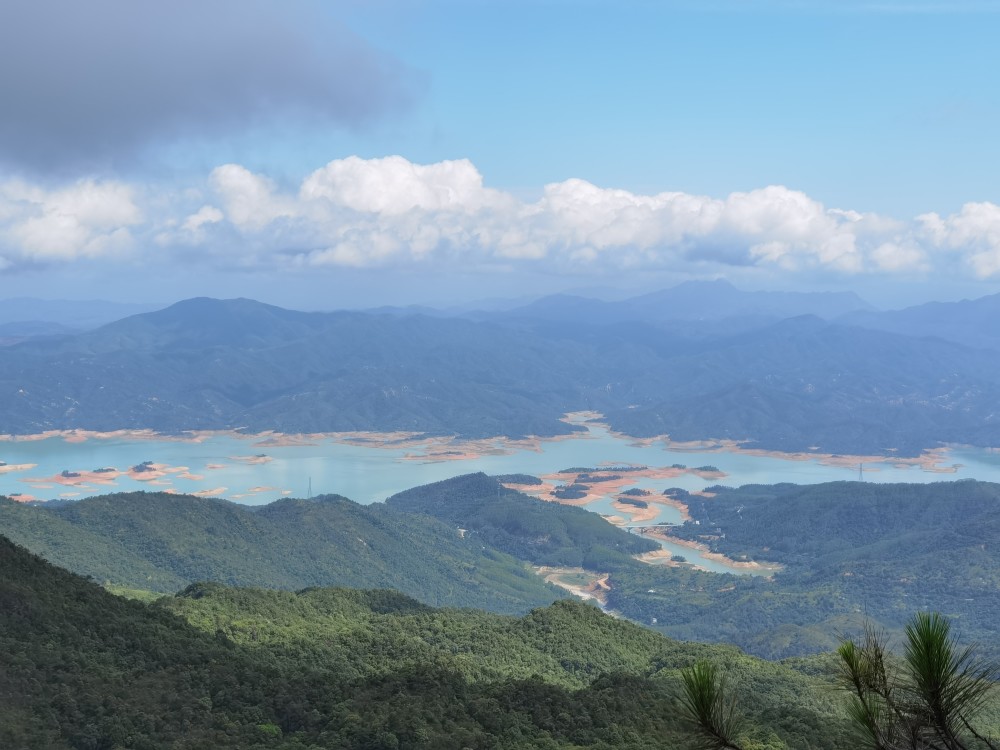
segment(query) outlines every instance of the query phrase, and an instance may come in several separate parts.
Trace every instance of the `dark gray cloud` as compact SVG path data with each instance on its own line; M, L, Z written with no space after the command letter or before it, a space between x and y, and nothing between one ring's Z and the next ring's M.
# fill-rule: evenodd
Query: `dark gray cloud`
M183 137L219 137L248 125L300 121L358 128L408 107L419 87L419 77L393 58L377 50L326 13L323 5L307 1L262 3L254 0L170 0L166 2L135 0L32 0L5 4L0 30L0 164L33 170L63 171L120 165L146 146Z

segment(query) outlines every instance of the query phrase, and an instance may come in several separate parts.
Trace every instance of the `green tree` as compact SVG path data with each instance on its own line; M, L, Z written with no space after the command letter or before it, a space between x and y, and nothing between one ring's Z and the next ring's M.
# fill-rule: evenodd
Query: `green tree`
M686 715L698 739L698 747L702 750L743 750L737 739L743 730L744 721L738 713L735 701L727 694L725 678L719 674L715 664L702 661L682 671L683 689L680 699Z
M916 613L906 627L903 659L896 658L888 651L886 635L869 624L858 641L844 639L838 650L843 685L851 693L850 714L873 750L972 750L976 748L997 748L996 744L974 728L974 723L995 685L998 669L978 659L972 647L959 647L952 635L949 621L938 613Z

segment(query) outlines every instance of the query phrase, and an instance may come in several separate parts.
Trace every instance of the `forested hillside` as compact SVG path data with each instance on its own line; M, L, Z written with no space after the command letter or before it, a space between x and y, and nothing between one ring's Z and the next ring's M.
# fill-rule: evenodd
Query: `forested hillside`
M842 482L813 485L751 485L736 489L712 487L713 497L688 496L692 520L670 532L738 559L770 560L786 566L770 580L754 577L721 576L694 571L657 569L647 565L612 574L609 603L630 617L654 626L675 637L733 642L759 655L778 657L830 649L837 645L837 634L856 629L867 616L897 633L914 610L937 610L957 619L963 638L978 642L991 657L1000 659L1000 598L1000 551L995 542L1000 530L1000 485L971 481L922 485Z
M634 563L631 556L657 549L657 543L628 533L610 524L598 515L585 509L546 502L503 487L497 480L479 472L411 489L390 497L386 502L387 507L404 512L429 515L472 533L486 543L514 556L541 565L572 566L598 571L607 571Z
M963 634L999 660L1000 552L993 540L1000 535L1000 485L968 481L917 485L844 482L815 485L751 485L736 489L716 486L713 496L685 495L693 520L669 532L736 559L778 562L783 568L772 577L720 574L637 561L633 556L658 547L653 540L624 532L587 510L542 501L502 488L495 479L478 473L408 490L379 505L361 506L336 496L247 507L219 500L150 493L101 496L55 507L34 507L0 500L0 531L54 562L113 585L171 593L195 581L295 590L312 586L391 587L429 605L478 607L502 613L522 613L568 594L544 583L528 565L584 568L593 576L607 575L606 603L611 610L675 638L735 644L761 657L780 658L832 650L840 634L860 627L866 616L896 633L914 610L935 610L957 619Z
M392 587L430 604L487 608L499 612L521 613L565 595L542 582L524 563L476 541L462 538L457 530L431 518L397 513L381 505L362 506L335 495L306 500L284 499L258 509L221 500L168 494L139 492L99 496L54 508L25 506L0 498L0 532L53 562L103 582L170 593L194 581L212 581L235 585L298 589L309 586Z
M838 697L825 679L808 675L822 669L821 662L800 665L800 671L746 657L731 648L678 644L578 603L563 602L519 620L475 612L429 609L395 593L316 590L296 594L195 585L177 596L149 605L112 596L92 583L57 569L0 537L0 746L33 748L190 747L243 748L551 748L612 747L639 750L680 746L690 736L677 704L678 668L706 658L723 665L751 722L751 748L851 748L853 736Z

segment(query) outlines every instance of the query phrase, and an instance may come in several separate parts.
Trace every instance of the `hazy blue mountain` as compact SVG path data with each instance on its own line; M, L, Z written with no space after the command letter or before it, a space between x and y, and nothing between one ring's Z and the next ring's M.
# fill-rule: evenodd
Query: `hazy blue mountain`
M856 310L870 310L872 306L852 292L800 292L742 291L724 280L686 282L672 288L620 301L609 302L570 295L553 295L542 298L530 304L502 313L507 317L596 324L635 322L662 324L678 321L729 321L743 329L801 315L814 315L826 319L832 319Z
M486 321L396 314L296 312L252 301L199 298L76 335L39 339L0 349L0 405L5 431L30 434L56 428L185 430L238 428L292 432L401 430L472 437L564 434L572 429L559 419L565 412L589 409L605 413L614 427L637 436L667 434L676 439L730 438L773 449L860 453L896 450L909 455L945 442L1000 446L1000 423L993 410L1000 397L1000 352L832 323L810 314L768 323L746 316L743 329L728 319L663 323L621 321L598 324L519 317Z
M854 453L896 451L908 455L930 446L929 437L941 442L964 442L979 445L1000 445L1000 419L988 405L1000 396L1000 355L939 340L928 341L828 323L810 315L786 320L761 330L714 342L709 346L670 358L664 370L635 379L634 386L642 395L626 408L607 413L611 425L632 435L649 436L667 433L677 440L693 440L703 436L750 441L762 447L788 451L816 446L827 452Z
M378 315L390 315L403 316L424 315L430 317L456 317L461 314L447 309L441 309L420 305L393 306L389 305L379 307L364 309L363 312Z
M680 319L685 320L718 319L740 316L755 316L781 318L809 315L830 319L854 310L871 309L871 305L852 292L811 292L743 291L723 280L710 281L690 281L669 289L634 298L624 302L640 314L657 315L662 319Z
M964 300L956 302L933 302L893 311L857 311L847 314L840 319L842 323L915 337L937 337L973 347L985 347L1000 349L1000 293L972 300Z
M0 323L0 337L17 337L28 338L32 337L79 333L81 329L54 322L38 320L25 320Z
M242 427L300 432L340 430L409 430L477 436L565 433L569 428L558 417L580 402L581 387L573 373L594 370L594 355L573 345L523 337L519 332L466 320L345 313L300 313L246 300L193 299L150 314L135 316L77 336L25 343L0 352L0 382L8 387L0 396L10 430L33 433L53 426L105 429L143 426L168 431L207 427Z

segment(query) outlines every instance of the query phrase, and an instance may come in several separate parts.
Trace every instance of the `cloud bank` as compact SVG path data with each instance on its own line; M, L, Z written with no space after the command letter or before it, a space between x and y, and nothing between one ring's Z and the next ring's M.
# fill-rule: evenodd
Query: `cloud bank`
M953 215L926 214L907 220L827 207L804 193L781 186L769 186L720 198L672 192L644 195L573 179L544 186L538 199L531 201L488 187L472 162L457 160L421 165L393 156L379 159L339 158L312 172L294 189L283 189L266 176L234 163L216 167L201 184L170 190L154 185L84 179L51 190L19 180L0 181L0 265L10 272L22 267L105 259L142 263L204 264L219 270L245 268L314 273L337 268L411 268L471 272L509 269L580 275L653 271L712 274L731 268L760 268L787 275L824 273L849 277L867 274L919 277L940 273L975 278L1000 277L1000 205L970 202Z
M359 127L409 105L415 95L414 74L395 59L375 49L325 14L321 3L269 3L258 0L173 0L161 4L128 0L33 0L5 4L0 31L0 89L4 97L0 131L0 162L23 170L67 173L124 164L145 147L182 138L224 136L255 124L268 125L277 117L332 126Z

